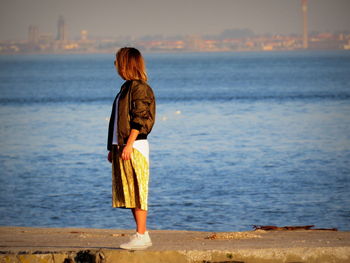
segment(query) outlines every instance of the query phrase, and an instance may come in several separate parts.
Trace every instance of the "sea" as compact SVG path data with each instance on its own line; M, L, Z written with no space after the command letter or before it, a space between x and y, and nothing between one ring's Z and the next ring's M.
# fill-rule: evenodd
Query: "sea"
M151 153L150 170L148 229L153 230L242 231L252 230L254 225L298 226L313 225L317 228L335 228L350 231L350 51L294 51L290 52L193 53L144 53L150 83L157 99L157 114L156 123L149 137ZM108 123L114 98L123 82L114 68L114 54L72 54L68 55L0 55L0 226L104 228L109 229L134 229L132 213L127 209L111 208L111 166L108 162L106 146Z

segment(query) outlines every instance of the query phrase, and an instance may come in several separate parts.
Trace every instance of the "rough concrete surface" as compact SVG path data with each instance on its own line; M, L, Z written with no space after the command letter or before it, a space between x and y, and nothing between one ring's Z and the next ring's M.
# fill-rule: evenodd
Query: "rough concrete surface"
M156 263L160 262L179 263L183 262L190 263L225 263L268 263L281 262L290 263L313 262L317 263L330 262L350 262L350 232L322 231L312 231L308 230L296 231L276 231L220 232L169 231L159 230L150 231L153 246L144 251L129 251L118 249L119 245L127 240L134 231L130 230L58 228L0 227L0 263L7 262L15 262L32 263L36 262L49 263L70 263L77 262L84 263L135 262Z

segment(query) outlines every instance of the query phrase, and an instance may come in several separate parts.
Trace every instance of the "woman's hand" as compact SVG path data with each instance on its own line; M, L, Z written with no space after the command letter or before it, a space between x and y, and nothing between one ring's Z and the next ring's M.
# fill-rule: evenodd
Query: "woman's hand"
M109 152L107 158L110 163L112 163L112 154L110 150Z
M133 145L139 133L139 131L135 129L132 129L129 136L128 140L125 147L123 149L122 154L121 156L123 160L130 160L133 150Z
M123 148L122 155L123 156L121 156L123 160L130 160L131 158L132 153L133 151L133 147L129 145L127 145Z

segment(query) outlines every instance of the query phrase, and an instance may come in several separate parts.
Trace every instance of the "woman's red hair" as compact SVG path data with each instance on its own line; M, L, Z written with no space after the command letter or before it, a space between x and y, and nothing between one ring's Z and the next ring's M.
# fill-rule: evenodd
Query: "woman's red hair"
M146 72L145 63L140 51L135 48L129 47L124 47L119 50L116 55L116 64L118 72L121 77L126 80L140 80L147 81L147 76Z

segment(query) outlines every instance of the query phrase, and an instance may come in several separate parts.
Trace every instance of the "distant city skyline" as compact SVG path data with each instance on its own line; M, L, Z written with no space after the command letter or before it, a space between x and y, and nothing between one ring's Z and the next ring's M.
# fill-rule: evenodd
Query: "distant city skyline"
M257 34L269 33L274 34L303 34L303 24L300 0L181 0L174 1L164 0L105 0L101 1L87 0L77 0L73 1L63 0L58 1L50 0L0 0L1 5L0 18L0 40L28 40L28 27L33 26L37 28L40 34L57 34L57 21L60 16L64 17L66 25L66 33L68 38L79 38L82 30L86 30L91 37L116 37L125 36L138 37L150 35L162 35L166 36L183 35L212 35L219 34L228 29L248 29ZM350 0L308 0L308 25L309 31L341 31L350 30L350 18L347 14L350 10Z

